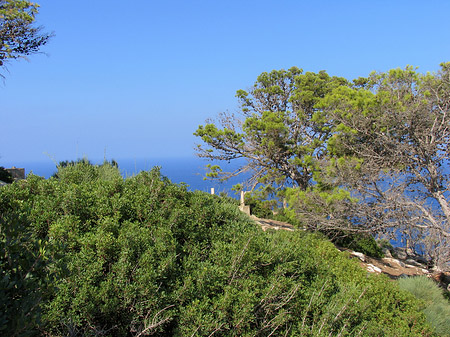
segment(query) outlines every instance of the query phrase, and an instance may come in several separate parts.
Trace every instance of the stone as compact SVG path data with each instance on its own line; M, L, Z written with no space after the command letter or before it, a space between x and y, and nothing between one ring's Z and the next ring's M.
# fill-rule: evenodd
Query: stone
M423 268L423 269L427 267L413 259L409 258L410 259L406 259L405 262L408 265L414 266L416 267Z
M385 257L388 258L392 258L392 256L390 250L387 248L383 248L382 251Z
M363 262L367 261L366 260L365 255L363 253L352 251L350 254L353 256L357 257Z
M244 213L248 215L250 215L250 206L248 205L243 205L239 206L239 209Z
M408 258L406 257L408 257L405 249L400 247L395 247L394 250L395 254L397 257L398 258L404 260Z
M378 267L376 267L376 266L372 264L368 264L367 267L366 267L368 271L374 273L372 272L380 273L383 271Z
M382 261L388 265L393 268L401 267L404 268L405 266L405 264L397 259L393 258L383 258Z

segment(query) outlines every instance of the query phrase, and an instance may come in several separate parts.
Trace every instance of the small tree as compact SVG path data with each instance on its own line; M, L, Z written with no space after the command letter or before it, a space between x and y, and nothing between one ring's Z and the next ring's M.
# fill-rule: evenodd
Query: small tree
M211 160L228 161L242 158L246 160L235 172L223 172L218 165L210 166L210 177L226 179L245 172L250 173L249 184L253 190L256 185L275 188L275 193L284 190L286 186L294 186L304 190L310 187L315 174L319 170L320 162L327 154L327 141L331 134L331 129L327 120L323 118L322 110L317 108L317 102L334 88L348 84L344 78L330 77L324 70L317 73L308 72L304 74L301 69L294 67L287 70L273 71L269 73L264 72L258 77L254 86L247 91L238 90L237 95L240 105L239 116L226 113L220 114L218 121L208 120L206 124L200 126L194 134L202 139L205 144L197 147L199 156Z

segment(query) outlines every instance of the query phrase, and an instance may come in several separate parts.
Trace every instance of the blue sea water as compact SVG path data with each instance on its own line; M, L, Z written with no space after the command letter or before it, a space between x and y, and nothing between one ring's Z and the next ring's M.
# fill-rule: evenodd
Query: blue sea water
M192 191L199 190L209 193L213 187L216 194L224 192L231 196L236 196L230 188L235 184L240 183L246 177L235 178L223 183L217 181L205 180L206 166L209 162L200 158L194 157L188 157L184 158L134 159L120 159L116 160L120 170L124 178L135 175L142 171L147 171L156 166L160 166L162 175L168 177L173 183L184 183L188 185L188 189ZM22 161L12 162L0 161L0 165L6 168L10 168L14 166L20 168L25 168L26 175L32 174L41 176L47 179L51 177L57 171L56 164L50 160L39 162L32 162ZM238 167L236 163L225 165L230 169ZM104 160L90 160L94 164L101 164Z

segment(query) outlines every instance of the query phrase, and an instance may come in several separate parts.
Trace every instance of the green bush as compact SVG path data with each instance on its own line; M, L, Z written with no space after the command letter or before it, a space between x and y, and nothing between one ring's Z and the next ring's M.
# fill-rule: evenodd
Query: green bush
M272 208L273 208L275 203L274 200L262 200L258 194L253 194L245 193L245 204L249 206L251 214L259 218L272 219L274 216Z
M40 303L46 301L52 288L51 283L54 279L49 269L50 262L46 243L32 238L27 221L19 217L10 211L2 211L0 219L0 333L5 336L24 336L36 334L42 315Z
M377 243L374 237L370 235L361 233L347 232L340 230L328 230L321 232L334 243L338 246L351 249L355 251L360 252L366 255L377 258L382 258L384 255L381 247Z
M414 296L423 301L423 311L431 325L434 327L439 336L450 336L450 304L444 296L442 291L434 281L424 276L419 276L415 277L403 278L398 281L401 288L408 291L414 295Z
M86 162L60 167L56 176L47 180L34 176L0 190L0 210L3 216L7 210L26 222L29 242L40 242L45 246L52 263L41 269L59 277L52 283L46 273L36 276L44 295L40 296L37 307L42 311L41 319L32 320L27 331L39 330L43 335L124 336L148 335L163 336L285 336L359 335L370 336L428 336L432 334L419 307L420 303L412 295L401 291L384 277L370 275L319 235L296 231L263 231L226 199L200 192L188 192L185 186L173 184L156 169L123 180L116 166L109 165L93 166ZM6 294L6 302L13 303L15 299ZM11 319L11 311L5 311L6 319ZM11 236L5 233L5 241Z
M12 177L12 176L4 167L0 166L0 181L7 183L11 183L15 180Z

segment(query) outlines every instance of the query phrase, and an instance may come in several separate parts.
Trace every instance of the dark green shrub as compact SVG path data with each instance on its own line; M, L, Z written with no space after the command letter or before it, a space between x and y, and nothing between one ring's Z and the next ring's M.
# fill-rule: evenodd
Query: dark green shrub
M273 217L273 213L272 209L274 205L274 201L268 200L261 200L257 194L253 195L253 194L246 193L245 196L245 204L249 206L250 206L250 210L251 214L259 218L272 219Z
M347 232L340 230L329 230L321 232L327 237L335 244L340 247L348 248L372 257L378 258L382 258L384 255L381 247L377 243L373 236L366 234L361 233Z
M381 248L378 245L376 241L373 236L369 235L354 235L356 236L353 242L348 247L359 252L361 252L369 256L378 258L382 258L384 255Z
M288 215L285 209L281 208L277 208L273 216L273 219L279 221L285 222L290 224L297 228L301 228L301 224L298 218L293 218Z
M431 325L434 327L439 336L450 336L450 303L445 298L442 291L434 281L424 276L418 276L416 277L412 277L399 279L400 288L408 291L414 295L414 296L423 301L423 309L422 309Z
M0 166L0 181L2 181L6 183L12 183L14 181L11 174L3 167Z
M27 336L37 334L41 321L42 312L40 304L49 298L52 287L53 277L48 267L50 263L47 243L33 239L27 221L19 217L12 212L3 210L0 217L0 333L5 336Z

